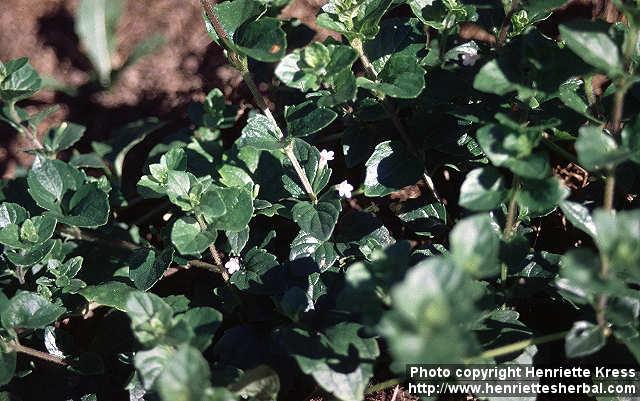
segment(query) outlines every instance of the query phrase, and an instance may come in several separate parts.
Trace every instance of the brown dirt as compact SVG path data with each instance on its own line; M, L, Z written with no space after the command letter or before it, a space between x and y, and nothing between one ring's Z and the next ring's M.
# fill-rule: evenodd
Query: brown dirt
M140 40L157 33L163 35L166 41L163 47L125 71L110 91L81 93L75 97L44 90L27 103L32 109L51 104L59 104L61 108L48 123L66 119L87 125L89 138L107 138L112 128L145 116L158 116L163 118L183 112L185 105L193 99L200 98L213 87L221 87L230 98L240 82L235 72L224 66L222 52L215 46L211 46L203 26L197 0L156 0L152 1L128 0L118 28L118 45L113 67L119 68ZM77 87L88 83L91 68L74 31L73 16L78 4L78 0L44 0L37 2L25 0L3 0L0 4L0 61L27 56L41 75L51 77L63 84ZM26 164L29 160L21 150L29 144L5 139L16 137L2 126L3 150L0 154L0 174L10 177L17 164Z
M219 87L231 102L242 103L251 96L242 85L240 75L227 66L220 48L212 44L204 29L198 0L127 0L118 28L118 47L112 66L116 69L122 65L137 43L153 34L161 34L165 39L164 46L125 71L109 91L86 90L73 97L43 90L32 99L22 103L31 111L56 103L61 109L40 127L40 135L52 123L68 120L87 126L88 139L106 139L113 128L143 117L154 116L167 119L184 114L185 106L194 99L200 99L212 88ZM74 14L80 0L1 0L0 5L0 61L26 56L42 76L50 77L64 85L80 87L88 83L91 66L74 31ZM0 125L0 176L9 177L13 175L17 166L28 166L32 158L22 151L30 146L26 140L19 140L7 126ZM281 19L297 18L316 31L314 15L326 0L296 0L282 11ZM331 33L319 29L315 38L323 39Z

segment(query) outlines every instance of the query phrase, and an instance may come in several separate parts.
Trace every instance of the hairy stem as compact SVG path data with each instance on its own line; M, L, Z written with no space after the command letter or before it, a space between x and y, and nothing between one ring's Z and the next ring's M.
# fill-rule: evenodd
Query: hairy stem
M518 212L518 209L516 199L516 194L519 184L519 177L516 175L513 176L511 195L507 213L505 225L503 233L505 239L509 239L514 232L516 216Z
M569 331L560 332L520 341L496 348L485 351L479 355L465 360L465 363L471 363L475 361L478 361L489 358L493 358L510 354L527 348L532 345L538 345L563 339Z
M37 149L43 149L43 146L39 140L37 134L37 132L33 132L29 127L25 127L21 122L21 119L17 112L15 108L15 103L11 101L8 105L10 114L20 133L28 138Z
M604 196L604 200L603 205L606 211L613 211L614 198L615 190L615 171L612 170L608 172L605 184Z
M397 111L389 99L381 93L374 91L375 96L378 98L401 138L405 143L410 153L424 163L424 156L419 154L416 150L417 149L399 117ZM364 52L363 43L359 38L355 38L351 42L352 47L357 51L359 58L365 69L366 74L369 79L373 81L378 81L378 76L372 64ZM423 177L427 185L435 198L439 202L443 202L428 171L425 169L423 173Z
M516 200L516 195L517 189L519 185L519 177L515 174L513 178L511 194L509 203L507 213L503 235L505 241L508 241L513 234L514 233L516 217L518 212L518 208ZM500 278L500 282L503 287L507 285L508 271L508 267L506 263L502 263L501 266ZM506 308L506 303L502 306Z
M19 353L21 353L43 360L56 364L63 366L67 366L68 364L65 359L54 355L21 345L17 340L9 343L8 346L12 349Z
M497 40L498 47L502 47L505 44L508 33L511 27L511 19L513 15L517 9L519 2L519 0L512 0L510 8L507 12L504 19L499 32Z
M628 85L623 81L619 86L615 93L614 98L614 103L612 113L611 126L613 134L616 135L619 133L622 127L622 120L624 108L624 99L628 89Z
M217 265L220 272L225 282L228 282L230 277L223 264L222 259L216 247L214 242L209 243L209 249L212 256L216 265ZM196 214L196 218L199 224L202 231L206 231L208 228L206 223L202 217Z
M270 110L264 98L260 92L248 68L247 62L246 58L240 56L232 50L232 44L218 19L213 6L217 2L214 0L201 0L201 4L217 35L227 51L227 56L233 67L239 70L258 107L277 129L280 139L284 141L284 135L282 130ZM317 197L304 171L300 166L300 164L289 145L285 149L285 153L292 164L307 194L313 203L317 203Z
M307 176L304 170L297 159L293 150L293 142L284 148L285 154L291 162L293 167L301 181L305 190L313 203L317 203L317 197Z
M544 135L543 135L542 139L542 143L551 150L558 154L568 161L577 165L578 163L577 157L561 147L549 139Z
M374 385L372 385L366 389L365 394L369 394L387 389L399 385L397 384L401 384L404 380L399 378L393 378Z
M467 364L479 362L485 359L499 357L523 350L532 345L539 345L556 341L563 339L569 331L560 332L520 341L496 348L485 351L477 356L465 359L463 363ZM368 394L387 389L395 386L404 382L404 379L398 378L393 378L369 387L364 394Z

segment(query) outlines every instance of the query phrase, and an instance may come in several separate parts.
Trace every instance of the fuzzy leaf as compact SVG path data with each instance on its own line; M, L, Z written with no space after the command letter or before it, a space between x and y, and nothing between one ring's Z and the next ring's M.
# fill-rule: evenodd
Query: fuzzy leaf
M423 172L423 168L420 162L411 156L402 143L395 141L386 141L377 145L372 156L366 161L365 195L369 197L384 196L390 193L398 190L406 186L415 184L420 178Z
M17 293L14 297L10 299L8 304L2 312L2 323L5 328L13 328L36 329L41 328L57 320L60 316L66 312L65 308L53 304L38 294L26 291L22 291Z
M623 64L621 55L617 45L614 40L608 32L610 26L602 21L573 20L559 26L561 37L572 51L586 62L612 77L615 77L621 74L623 70Z
M328 240L331 236L338 219L341 208L341 204L339 200L333 200L331 201L322 201L315 205L308 202L301 202L295 205L292 210L293 219L300 227L303 231L312 235L316 238L322 241Z
M474 211L490 211L500 206L505 200L507 196L507 190L502 176L498 170L492 167L486 167L473 170L467 174L466 178L460 189L460 196L459 203L461 206Z

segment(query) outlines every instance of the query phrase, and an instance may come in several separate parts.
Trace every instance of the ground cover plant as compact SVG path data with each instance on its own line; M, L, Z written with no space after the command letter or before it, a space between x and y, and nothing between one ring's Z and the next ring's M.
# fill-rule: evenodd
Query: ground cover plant
M42 88L43 80L25 57L0 63L0 120L29 141L33 165L1 183L0 194L1 281L0 304L0 382L3 399L257 400L330 399L354 401L403 383L406 363L561 363L636 364L640 354L639 316L640 213L637 209L640 154L639 88L636 67L640 59L640 3L618 0L606 5L614 18L555 17L565 8L563 0L529 0L497 2L450 0L329 0L317 14L316 24L336 33L323 41L303 40L306 28L297 21L276 18L288 1L234 0L219 2L202 0L202 29L241 75L253 106L231 104L217 87L178 121L140 120L122 127L105 142L86 140L84 127L71 121L42 127L52 109L34 110L23 105ZM108 87L114 73L109 54L114 28L108 1L85 0L83 12L109 29L109 37L91 37L91 29L79 22L101 86ZM143 167L125 161L133 156L147 159Z

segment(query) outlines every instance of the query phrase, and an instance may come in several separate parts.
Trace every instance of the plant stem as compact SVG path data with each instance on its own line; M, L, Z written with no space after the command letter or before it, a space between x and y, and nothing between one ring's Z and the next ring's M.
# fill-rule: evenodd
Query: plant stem
M394 125L401 138L405 143L409 152L424 163L424 157L417 153L417 149L399 117L395 108L388 98L383 94L373 90L374 95L380 100L382 106ZM359 38L355 38L351 42L352 47L357 51L359 58L365 69L366 74L369 79L373 81L378 81L378 76L372 64L364 52L363 43ZM435 198L439 202L443 202L434 184L433 180L426 169L423 171L423 177L427 185Z
M15 102L10 102L8 105L10 113L19 132L27 137L37 149L43 149L43 146L39 140L37 136L37 132L35 133L29 128L22 125L20 116L18 114L15 108Z
M569 331L560 332L520 341L496 348L485 351L477 356L465 359L463 363L468 364L480 361L489 358L493 358L510 354L527 348L532 345L539 345L563 339ZM398 378L394 378L368 387L364 394L368 394L387 389L402 383L405 379Z
M607 177L605 182L605 186L603 206L604 206L605 210L609 211L613 211L613 207L615 190L615 183L616 181L615 176L615 172L613 169L608 172Z
M618 89L615 93L614 98L614 103L613 107L611 125L614 136L618 134L622 127L622 120L624 108L624 100L626 93L628 89L628 85L623 81L618 85Z
M511 195L507 213L503 235L505 241L509 240L513 233L514 232L516 216L518 212L518 209L516 200L516 196L517 189L519 185L519 177L516 175L513 176ZM507 264L503 262L501 265L500 280L501 285L504 287L506 286L508 275L508 268ZM503 308L506 308L506 302L503 306Z
M511 26L511 19L517 8L520 0L512 0L510 8L506 14L502 24L498 35L497 42L498 47L502 47L505 44L508 33Z
M516 216L518 212L518 209L516 199L516 195L519 184L519 177L516 175L513 176L511 195L510 202L508 206L508 210L504 229L503 234L505 239L509 239L514 232Z
M572 154L555 143L544 136L542 138L542 143L551 150L555 152L561 156L568 161L577 165L578 165L578 161L576 156Z
M317 203L317 197L307 176L306 177L306 173L298 161L293 150L293 142L284 148L285 155L287 156L295 170L301 181L305 190L313 203Z
M217 17L213 5L217 3L215 0L201 0L201 4L215 31L227 52L227 56L232 66L240 71L244 81L251 92L257 106L276 128L279 135L280 140L285 140L284 135L282 130L270 110L264 98L261 94L249 70L246 58L242 57L232 50L232 44ZM284 150L295 170L307 194L313 203L317 203L317 197L304 171L292 150L292 145L288 145Z
M369 394L387 389L399 385L397 384L401 384L404 380L399 378L393 378L377 384L371 386L366 389L365 394Z
M47 353L28 347L22 345L16 340L7 345L12 349L19 353L22 353L43 360L63 366L67 366L69 364L64 360L66 359Z
M569 331L560 332L520 341L496 348L485 351L478 356L466 359L464 363L470 363L489 358L493 358L510 354L527 348L532 345L538 345L559 340L564 338Z
M224 281L228 283L230 276L223 264L222 258L216 248L214 242L209 243L209 249L212 256ZM196 214L196 219L198 222L202 231L206 231L208 228L206 223L202 217Z

